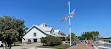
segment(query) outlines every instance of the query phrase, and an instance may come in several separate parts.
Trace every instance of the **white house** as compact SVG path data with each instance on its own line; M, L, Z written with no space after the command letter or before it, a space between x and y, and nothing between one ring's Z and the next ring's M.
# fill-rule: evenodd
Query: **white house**
M65 37L60 34L60 30L55 30L51 27L48 27L47 24L44 23L42 24L38 26L39 25L34 25L26 31L28 33L23 37L22 42L23 43L25 43L29 41L30 40L32 42L41 42L40 38L48 36L52 36L59 37Z

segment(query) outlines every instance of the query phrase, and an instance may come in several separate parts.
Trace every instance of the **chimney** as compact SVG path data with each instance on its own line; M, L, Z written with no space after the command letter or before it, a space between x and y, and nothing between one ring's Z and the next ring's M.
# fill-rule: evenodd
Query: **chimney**
M43 27L47 27L47 24L43 23L39 26Z

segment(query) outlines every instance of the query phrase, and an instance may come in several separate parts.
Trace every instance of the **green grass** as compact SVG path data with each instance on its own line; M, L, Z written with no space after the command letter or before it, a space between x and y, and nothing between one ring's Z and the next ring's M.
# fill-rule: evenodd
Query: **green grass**
M14 42L15 44L19 44L23 43L19 41L18 42Z
M65 49L71 47L67 44L61 44L63 45L51 46L40 46L40 48L52 48L61 49Z

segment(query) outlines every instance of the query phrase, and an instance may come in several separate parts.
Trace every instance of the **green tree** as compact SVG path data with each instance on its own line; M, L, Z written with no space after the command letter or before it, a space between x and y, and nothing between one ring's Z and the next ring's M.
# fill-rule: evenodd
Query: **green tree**
M71 33L71 41L77 41L78 39L74 33ZM70 33L67 38L65 39L69 41L70 41Z
M99 34L99 32L97 31L93 31L92 30L91 35L98 36Z
M93 39L93 36L98 36L99 34L99 32L97 31L93 31L89 32L82 32L84 33L80 36L80 40L85 40L86 38L89 39Z
M4 16L2 17L0 17L0 38L5 44L7 46L11 49L11 44L16 41L20 40L23 36L25 32L25 31L27 28L27 26L26 28L24 24L25 22L26 21L19 19L14 18L16 17Z

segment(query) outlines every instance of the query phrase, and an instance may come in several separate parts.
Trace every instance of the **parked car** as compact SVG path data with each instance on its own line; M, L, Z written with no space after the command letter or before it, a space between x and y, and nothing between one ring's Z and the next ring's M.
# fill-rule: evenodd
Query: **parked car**
M0 47L3 47L3 44L1 40L0 43Z

